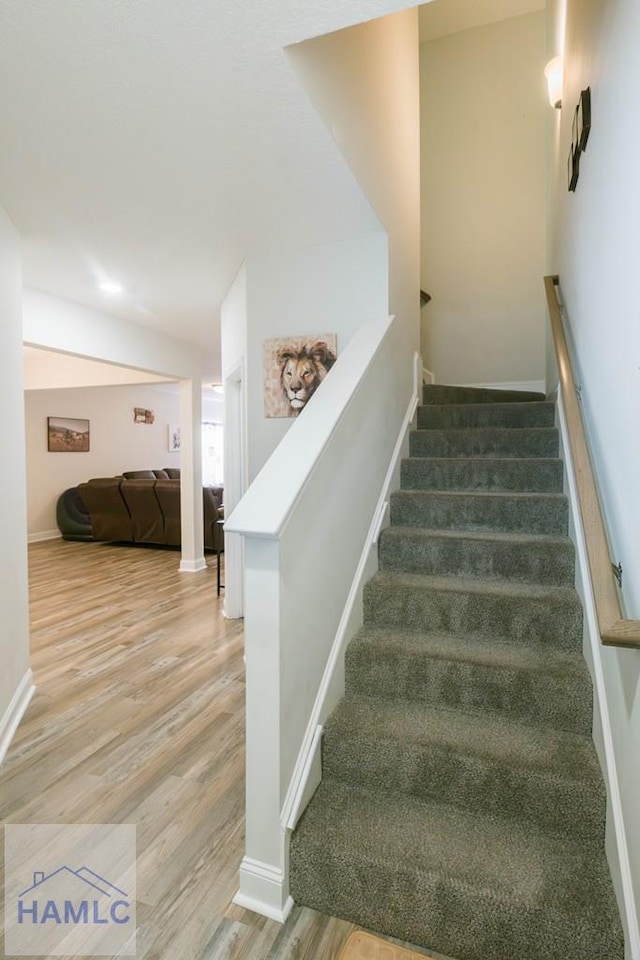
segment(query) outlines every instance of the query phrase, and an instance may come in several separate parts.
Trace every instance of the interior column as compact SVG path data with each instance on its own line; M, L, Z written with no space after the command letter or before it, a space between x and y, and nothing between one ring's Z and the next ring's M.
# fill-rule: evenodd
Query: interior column
M180 460L181 478L181 533L182 547L180 572L197 572L206 568L204 553L202 475L201 438L201 422L202 388L200 380L181 380L180 387L180 416L181 438Z

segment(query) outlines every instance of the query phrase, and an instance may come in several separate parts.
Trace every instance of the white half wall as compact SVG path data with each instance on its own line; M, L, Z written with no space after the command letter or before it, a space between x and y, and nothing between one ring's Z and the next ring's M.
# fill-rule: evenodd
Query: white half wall
M549 152L552 177L550 270L559 274L574 360L576 382L581 383L583 413L609 534L613 560L623 565L622 602L627 616L640 619L640 537L638 412L640 408L640 299L638 295L638 251L640 247L640 186L636 173L640 165L640 128L630 117L630 105L640 87L640 58L637 51L640 34L640 4L633 0L600 3L577 0L553 0L548 9L549 56L563 54L565 73L562 111L553 112ZM602 649L602 662L637 913L640 909L640 766L637 755L640 741L640 650ZM587 148L581 159L580 176L575 194L567 192L566 169L573 115L582 88L591 87L592 126Z
M439 383L474 383L541 380L544 376L545 301L540 277L544 274L545 234L545 123L549 108L544 86L545 32L544 11L540 11L421 43L422 287L434 298L422 311L422 348L424 361Z
M19 692L30 687L30 680L25 681L29 668L27 544L22 338L21 275L20 244L18 234L0 206L0 356L2 360L2 375L0 379L0 404L3 414L3 433L8 466L3 475L3 493L0 505L1 526L0 545L0 597L2 613L0 631L0 719L6 729L0 729L0 743L6 748L8 737L18 718L17 713L29 700Z

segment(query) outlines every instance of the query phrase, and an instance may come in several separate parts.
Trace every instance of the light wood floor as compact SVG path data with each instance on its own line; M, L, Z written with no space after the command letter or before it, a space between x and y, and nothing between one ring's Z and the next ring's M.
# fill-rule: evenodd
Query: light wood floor
M242 623L224 620L215 591L215 560L200 574L179 574L177 552L52 541L30 546L30 577L32 660L37 691L12 744L0 774L0 813L5 823L133 823L137 824L138 957L142 960L334 960L353 925L296 907L284 927L231 905L243 850L244 769L243 764L244 697Z

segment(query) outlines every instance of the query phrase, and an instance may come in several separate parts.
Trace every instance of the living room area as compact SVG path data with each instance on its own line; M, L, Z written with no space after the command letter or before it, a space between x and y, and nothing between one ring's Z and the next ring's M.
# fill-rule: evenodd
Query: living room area
M147 543L176 547L181 544L180 489L181 434L179 382L146 372L27 346L24 348L27 517L29 543L64 537L76 541L96 540ZM199 446L201 450L205 548L213 550L222 538L222 529L211 528L223 514L217 510L223 506L223 399L221 386L202 384ZM122 488L123 481L129 489L129 496ZM87 492L83 498L79 486Z

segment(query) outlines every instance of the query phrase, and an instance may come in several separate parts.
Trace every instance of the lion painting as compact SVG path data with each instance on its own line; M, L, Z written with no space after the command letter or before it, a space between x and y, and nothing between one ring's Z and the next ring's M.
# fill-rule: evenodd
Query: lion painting
M317 337L280 338L264 342L265 377L265 416L270 417L294 417L299 415L322 382L336 361L336 335L322 335Z

